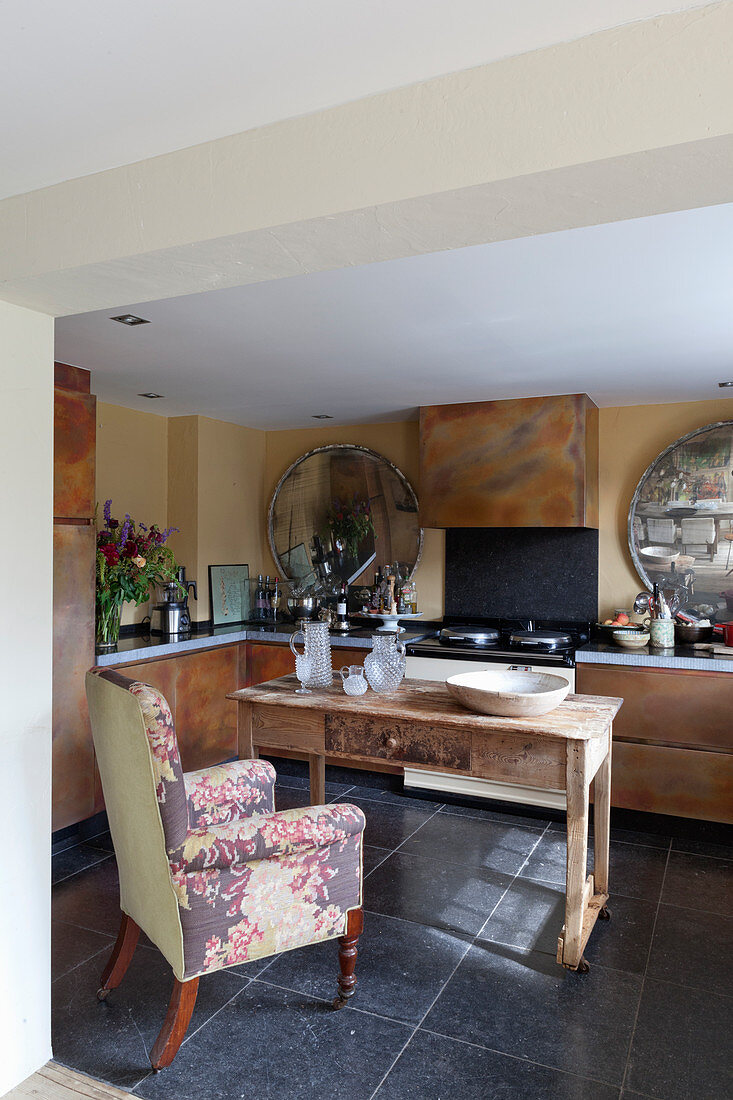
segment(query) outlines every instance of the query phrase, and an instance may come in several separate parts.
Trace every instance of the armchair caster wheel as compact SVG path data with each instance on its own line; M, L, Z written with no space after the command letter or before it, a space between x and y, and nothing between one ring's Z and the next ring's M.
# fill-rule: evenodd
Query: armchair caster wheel
M332 1007L335 1011L346 1007L348 1003L348 999L341 996L337 995L332 1002Z
M611 911L605 905L600 908L598 915L598 919L608 921L611 919Z
M100 987L97 992L97 1000L101 1002L107 999L108 996L111 991L111 989L103 987Z
M583 955L576 969L577 973L588 973L590 970L590 964Z

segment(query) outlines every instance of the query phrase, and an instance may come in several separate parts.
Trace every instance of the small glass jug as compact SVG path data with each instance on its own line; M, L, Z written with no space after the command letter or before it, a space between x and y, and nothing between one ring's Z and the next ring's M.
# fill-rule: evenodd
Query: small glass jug
M364 677L364 668L360 665L345 666L339 670L342 678L344 692L350 696L358 696L362 695L367 691L368 687L367 681Z
M372 689L378 693L387 693L395 691L399 686L405 674L406 661L405 657L406 651L404 644L393 634L372 635L372 651L365 660L364 667L367 680Z
M330 638L327 624L315 621L304 623L302 628L290 636L290 648L294 655L299 656L300 652L296 647L296 641L302 640L304 644L304 655L310 659L311 671L303 686L309 688L315 688L331 686L333 682L333 672L332 668Z

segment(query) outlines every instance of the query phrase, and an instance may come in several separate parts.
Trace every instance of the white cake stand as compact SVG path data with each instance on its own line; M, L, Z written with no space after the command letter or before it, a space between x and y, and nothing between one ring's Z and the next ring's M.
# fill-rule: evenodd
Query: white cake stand
M422 612L393 615L381 612L371 612L369 613L361 612L359 617L381 621L383 625L376 627L377 631L394 632L399 633L404 632L404 628L399 626L399 622L409 620L416 619L422 616Z

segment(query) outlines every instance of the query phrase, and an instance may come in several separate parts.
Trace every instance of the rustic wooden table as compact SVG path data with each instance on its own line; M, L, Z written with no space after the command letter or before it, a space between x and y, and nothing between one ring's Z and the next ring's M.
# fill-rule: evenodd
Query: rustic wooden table
M567 858L565 923L558 939L557 961L568 969L588 970L583 951L597 918L608 918L611 749L613 719L622 704L622 699L570 694L556 710L537 718L503 718L474 714L456 703L442 683L409 680L391 695L368 693L358 698L346 696L340 685L296 695L297 679L291 675L227 695L238 703L239 757L248 759L259 749L285 749L309 761L312 804L325 802L325 756L345 763L393 762L567 792ZM587 875L589 804L591 782L594 790L594 873Z

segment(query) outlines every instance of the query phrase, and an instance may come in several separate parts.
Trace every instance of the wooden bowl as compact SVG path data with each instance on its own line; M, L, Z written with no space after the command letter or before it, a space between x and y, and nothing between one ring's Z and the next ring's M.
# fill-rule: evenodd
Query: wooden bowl
M680 553L672 550L668 547L662 546L648 546L640 549L639 553L645 563L651 566L666 565L678 559Z
M564 700L570 689L569 681L564 677L552 674L521 671L499 671L485 670L455 675L447 679L446 686L455 699L468 709L478 713L506 717L529 717L542 715L556 708Z

